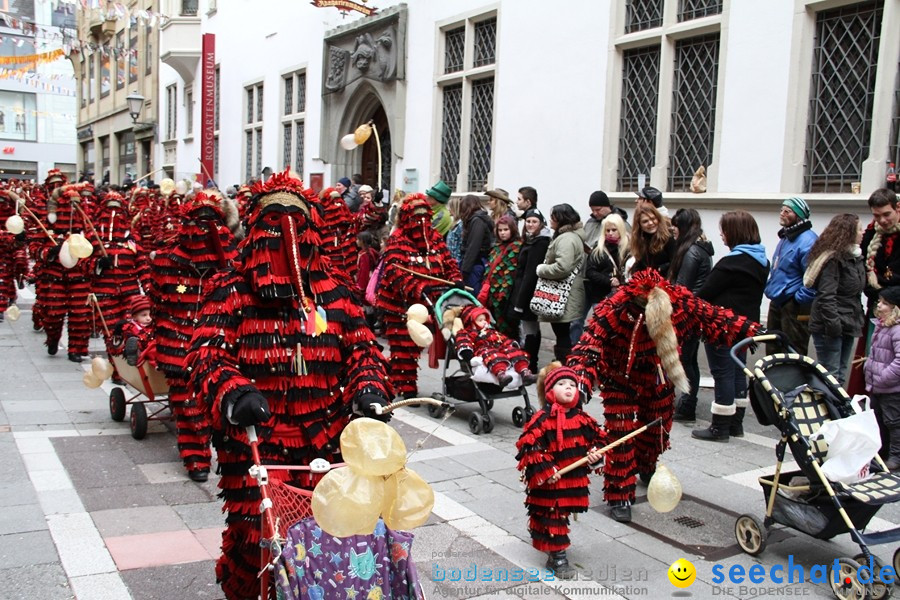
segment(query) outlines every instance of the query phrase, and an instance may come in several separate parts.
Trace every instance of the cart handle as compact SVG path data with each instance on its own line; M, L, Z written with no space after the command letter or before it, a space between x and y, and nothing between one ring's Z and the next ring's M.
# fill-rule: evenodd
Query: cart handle
M754 344L776 341L787 349L788 352L797 353L797 351L792 345L784 332L777 330L770 330L765 333L747 338L740 341L733 346L730 351L730 355L733 361L741 368L747 368L744 362L736 354L749 345Z

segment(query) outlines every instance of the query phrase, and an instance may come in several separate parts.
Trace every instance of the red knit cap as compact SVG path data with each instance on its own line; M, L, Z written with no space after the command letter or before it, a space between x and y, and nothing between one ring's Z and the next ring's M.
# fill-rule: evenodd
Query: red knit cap
M132 317L142 310L151 310L151 304L150 300L147 296L143 295L137 295L132 297L131 304L131 310L130 310Z
M555 384L562 379L571 379L577 383L578 383L579 379L575 371L568 367L559 367L549 372L544 379L544 384L545 396L547 396Z
M491 318L490 312L486 309L480 306L466 306L462 312L462 319L465 326L468 327L474 326L479 315L484 315L490 324Z

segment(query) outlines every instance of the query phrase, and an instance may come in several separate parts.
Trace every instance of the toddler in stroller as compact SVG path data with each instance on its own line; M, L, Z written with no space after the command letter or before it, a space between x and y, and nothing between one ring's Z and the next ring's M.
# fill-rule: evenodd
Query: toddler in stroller
M523 385L532 385L537 379L529 368L529 357L517 344L493 327L489 310L479 306L466 306L461 309L461 317L464 328L457 332L455 340L458 358L470 364L475 356L480 357L488 371L495 376L499 387L504 388L513 382L514 377L509 371L520 374Z
M153 321L151 314L151 304L149 298L143 295L133 296L131 303L131 319L122 324L121 331L122 337L125 341L123 354L128 364L132 366L137 366L141 354L155 366L155 362L152 358L155 348Z

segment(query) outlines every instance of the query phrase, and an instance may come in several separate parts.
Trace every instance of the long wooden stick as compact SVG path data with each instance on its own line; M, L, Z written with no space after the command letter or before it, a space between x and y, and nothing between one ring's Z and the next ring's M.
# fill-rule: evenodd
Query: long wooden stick
M111 336L108 328L107 323L103 314L97 298L95 294L91 293L89 296L90 301L93 303L100 317L101 323L108 340Z
M72 202L72 204L78 211L81 215L85 223L96 238L101 252L104 257L108 257L108 254L104 246L102 238L100 237L93 224L89 218L85 213L80 206L80 203L76 202Z
M44 227L41 221L37 215L33 212L23 203L21 207L25 212L33 218L39 227L47 236L55 247L58 243L51 233Z
M644 432L649 428L662 423L662 418L660 417L638 429L607 445L600 449L598 453L602 454L632 438ZM560 477L565 474L588 463L588 457L586 456L558 470L554 475Z
M218 185L208 171L205 166L202 159L198 157L198 161L200 162L201 168L203 172L206 176L208 181L212 181L216 186ZM203 188L206 188L206 185L204 184Z
M378 415L388 413L398 408L414 404L429 404L452 409L452 405L447 402L428 397L421 397L417 398L412 398L396 401L387 405L382 405L374 403L369 406Z
M163 168L159 168L133 181L135 185L139 182L146 178L147 178L159 172L164 170Z
M456 284L448 280L436 277L418 272L407 268L400 265L394 265L399 269L406 272L413 274L420 277L441 283L454 287ZM473 291L471 287L466 286L465 290Z

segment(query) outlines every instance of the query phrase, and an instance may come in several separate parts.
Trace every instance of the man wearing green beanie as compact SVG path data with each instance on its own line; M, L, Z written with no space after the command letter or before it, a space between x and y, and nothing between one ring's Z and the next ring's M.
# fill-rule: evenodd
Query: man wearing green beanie
M771 330L781 330L786 334L791 345L802 354L807 354L810 335L808 326L809 304L802 305L797 302L796 295L803 286L803 277L807 266L809 253L818 236L812 229L809 207L805 200L799 197L792 197L785 200L782 205L779 218L782 228L778 231L779 241L773 255L770 276L765 289L765 295L770 301L766 327ZM767 353L775 352L778 348L767 343Z
M452 191L448 184L440 180L425 192L432 209L432 226L439 232L441 236L445 237L453 224L453 218L447 207Z

